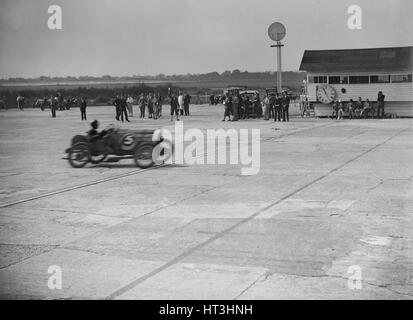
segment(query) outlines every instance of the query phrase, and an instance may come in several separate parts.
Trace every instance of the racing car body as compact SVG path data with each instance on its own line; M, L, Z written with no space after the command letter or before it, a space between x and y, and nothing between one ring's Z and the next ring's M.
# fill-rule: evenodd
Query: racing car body
M137 166L141 168L147 168L151 166L155 163L159 163L167 160L172 154L172 142L163 139L159 130L134 130L113 128L104 129L99 136L91 137L87 135L77 135L72 138L71 147L65 150L68 155L68 160L71 166L77 168L83 167L89 162L97 164L103 161L109 156L116 156L108 159L108 162L116 162L122 159L128 159L133 158ZM158 154L154 154L154 149L157 145Z

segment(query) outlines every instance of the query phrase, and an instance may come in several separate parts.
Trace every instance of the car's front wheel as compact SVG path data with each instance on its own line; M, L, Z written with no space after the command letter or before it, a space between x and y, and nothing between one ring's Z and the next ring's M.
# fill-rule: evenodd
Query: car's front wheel
M80 144L72 147L70 149L68 153L68 160L71 166L75 168L80 168L85 166L89 160L90 158L90 152L88 147L84 144Z

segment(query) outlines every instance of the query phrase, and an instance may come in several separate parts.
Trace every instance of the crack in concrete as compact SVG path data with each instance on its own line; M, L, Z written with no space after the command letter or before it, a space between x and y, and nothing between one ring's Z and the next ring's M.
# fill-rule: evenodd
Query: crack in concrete
M249 285L243 290L235 297L231 300L236 300L251 288L258 282L262 282L265 281L268 277L270 273L267 270L264 274L260 275ZM265 279L263 280L259 280L264 276Z
M349 278L348 277L337 275L311 275L289 274L284 274L286 273L281 274L274 272L266 271L264 275L260 275L257 279L245 288L240 294L236 296L233 300L236 300L258 283L260 282L262 283L268 280L268 278L274 275L274 274L278 274L282 276L291 276L299 278L327 278L342 279L348 282ZM380 284L369 282L361 279L362 284L366 284L370 286L379 288L387 290L402 296L413 297L413 293L411 294L403 292L390 288L389 289L390 284ZM364 289L359 289L362 290Z
M63 245L64 246L59 246L56 248L53 249L63 249L67 250L83 252L95 254L101 256L109 256L108 254L91 250L90 249L86 249L74 247Z
M209 192L215 189L222 187L224 185L218 185L220 186L215 186L197 193L191 195L185 198L183 198L172 203L158 208L148 212L142 215L142 216L146 216L161 210L168 207L177 205L178 204L185 201L198 196Z
M367 193L369 193L374 190L383 185L385 182L390 181L409 181L413 179L413 175L406 178L392 178L380 179L379 183L378 183L372 187L368 189Z

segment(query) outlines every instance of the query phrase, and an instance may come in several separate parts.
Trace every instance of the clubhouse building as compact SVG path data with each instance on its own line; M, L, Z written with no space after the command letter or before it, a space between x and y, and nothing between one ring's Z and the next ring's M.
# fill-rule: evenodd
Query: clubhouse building
M405 117L413 117L413 90L412 75L413 47L391 47L387 48L354 49L336 50L305 50L299 70L307 72L306 91L308 99L314 106L316 116L322 116L331 115L331 102L340 99L343 103L352 99L356 101L360 96L364 102L367 98L372 102L377 101L378 92L382 91L385 96L385 112L394 115Z

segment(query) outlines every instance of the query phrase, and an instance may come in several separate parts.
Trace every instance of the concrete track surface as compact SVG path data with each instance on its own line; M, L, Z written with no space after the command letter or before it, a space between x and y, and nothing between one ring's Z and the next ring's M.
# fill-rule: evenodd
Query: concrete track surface
M254 176L241 176L239 165L171 165L142 170L135 167L132 160L73 168L62 158L72 136L87 131L90 123L81 121L79 109L58 112L54 120L49 112L30 109L0 111L0 298L13 299L413 299L413 293L413 160L413 121L409 119L373 120L336 120L292 117L290 122L277 122L251 119L237 122L222 122L223 106L191 106L192 117L182 117L185 129L233 128L261 129L260 172ZM168 106L164 106L164 117L158 120L132 118L130 123L117 123L123 128L173 128ZM114 121L113 107L88 107L88 119L99 119L102 127ZM50 266L58 266L62 272L62 289L51 290L48 285Z

